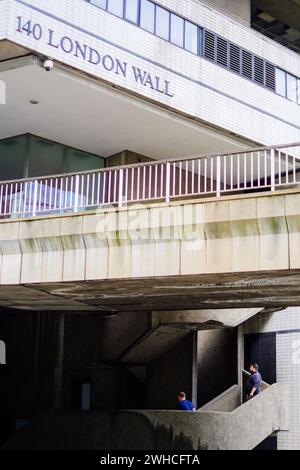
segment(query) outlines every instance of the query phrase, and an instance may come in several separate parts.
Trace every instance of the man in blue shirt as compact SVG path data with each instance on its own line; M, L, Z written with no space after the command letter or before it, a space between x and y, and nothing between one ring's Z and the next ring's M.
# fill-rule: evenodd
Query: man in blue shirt
M249 370L251 374L246 384L246 387L247 399L251 399L252 398L261 392L261 385L262 379L261 375L258 371L258 365L257 363L253 363L252 365L251 363Z
M195 408L192 402L186 399L186 395L184 392L180 392L178 395L178 409L184 411L195 411Z

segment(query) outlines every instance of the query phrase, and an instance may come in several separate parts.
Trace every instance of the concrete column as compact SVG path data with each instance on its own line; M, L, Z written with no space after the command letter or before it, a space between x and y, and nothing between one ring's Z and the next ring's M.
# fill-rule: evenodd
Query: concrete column
M118 166L135 164L150 161L154 159L148 157L129 150L123 150L123 151L111 156L107 157L106 160L106 167Z
M237 372L238 377L237 378L241 391L241 400L243 400L243 373L242 371L244 367L244 324L240 324L242 325L238 326L237 341Z
M62 404L62 396L63 374L64 350L64 338L65 316L64 312L59 314L57 333L58 336L57 341L56 366L54 370L54 384L53 405L53 409L60 409Z
M196 409L197 409L198 394L198 331L194 331L193 334L193 348L192 369L192 401Z
M33 411L35 411L37 403L38 391L38 371L39 355L40 333L40 324L42 312L38 312L37 314L36 323L36 334L35 338L34 355L34 367L33 386L34 396Z

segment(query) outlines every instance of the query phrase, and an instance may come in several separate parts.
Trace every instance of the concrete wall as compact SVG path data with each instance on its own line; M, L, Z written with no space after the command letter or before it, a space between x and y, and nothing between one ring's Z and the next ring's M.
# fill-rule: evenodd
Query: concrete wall
M31 419L43 411L55 408L62 409L74 409L74 386L82 381L91 383L91 409L115 409L122 405L117 388L123 387L126 380L126 392L129 396L135 384L124 376L122 367L106 364L107 357L114 358L131 345L149 326L148 315L141 313L126 314L120 318L104 320L102 314L70 314L43 312L9 312L0 314L0 339L5 342L7 351L7 364L0 367L0 437L14 429L16 419Z
M234 385L220 395L206 404L202 407L201 407L199 411L209 411L226 412L230 412L234 411L237 407L241 405L241 389L239 385Z
M290 384L291 389L289 398L290 426L290 432L278 435L278 450L300 450L300 407L299 403L300 389L300 307L291 307L281 311L273 313L265 313L254 318L245 323L244 328L244 334L271 333L276 333L276 378L277 382Z
M288 430L287 395L288 390L286 386L275 384L270 388L231 413L217 412L203 412L187 413L172 411L145 411L137 412L131 411L92 413L61 413L50 416L46 415L30 426L16 435L4 448L9 449L57 449L130 450L248 450L252 449L275 430Z
M199 0L206 4L215 8L221 12L238 20L250 26L251 18L251 0Z
M2 256L0 284L8 284L73 281L98 279L135 278L139 277L195 274L296 269L300 267L299 235L300 231L300 194L291 190L272 194L225 197L219 200L209 199L168 204L130 206L120 210L105 209L97 212L74 215L44 217L27 220L1 221L0 244Z
M237 375L237 333L236 329L224 329L220 330L198 331L198 406L200 407L204 405L238 382Z
M172 410L176 409L177 403L177 396L180 391L184 391L189 399L193 399L193 349L194 347L193 333L181 341L160 358L148 366L148 382L147 409L167 409Z

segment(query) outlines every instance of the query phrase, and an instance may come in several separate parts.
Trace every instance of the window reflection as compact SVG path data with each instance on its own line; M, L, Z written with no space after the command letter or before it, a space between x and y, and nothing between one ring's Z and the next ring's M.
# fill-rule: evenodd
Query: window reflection
M183 47L184 29L184 20L180 17L176 15L172 14L171 15L171 32L170 39L172 43L181 47Z
M140 22L140 27L152 33L154 33L155 27L155 6L151 1L147 0L141 0Z
M164 39L169 40L169 32L170 20L169 22L170 13L166 10L160 7L156 6L156 27L155 29L156 35Z
M108 7L107 7L109 12L116 15L116 16L123 17L124 0L108 0Z
M196 54L198 53L198 27L190 22L186 21L185 24L185 49Z

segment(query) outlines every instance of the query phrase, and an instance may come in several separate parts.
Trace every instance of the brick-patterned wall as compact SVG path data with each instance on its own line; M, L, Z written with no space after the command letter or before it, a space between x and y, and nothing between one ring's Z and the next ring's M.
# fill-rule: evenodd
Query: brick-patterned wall
M284 143L299 140L300 132L300 106L281 97L272 92L210 62L163 40L82 0L27 0L0 0L9 2L8 36L11 41L24 45L31 49L88 73L131 92L136 93L152 101L222 128L227 131L264 144ZM300 58L294 53L245 26L195 0L160 0L160 3L197 23L214 31L237 44L252 51L295 75L300 76ZM128 73L126 78L119 73L109 72L101 65L96 65L47 44L48 29L53 29L53 43L65 36L96 49L103 55L109 55L127 63ZM162 83L169 82L169 93L172 97L135 82L132 66L139 67L160 78ZM17 16L22 16L24 22L30 18L33 24L37 23L42 26L43 36L41 40L34 39L32 35L17 31Z
M300 450L300 406L299 402L300 392L300 307L292 307L282 311L269 314L258 314L252 319L245 323L244 330L245 334L276 332L276 370L277 382L282 383L286 383L291 385L290 406L290 431L287 433L280 433L278 437L278 450Z

